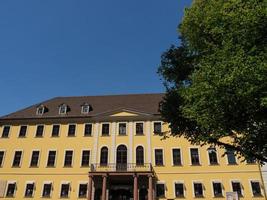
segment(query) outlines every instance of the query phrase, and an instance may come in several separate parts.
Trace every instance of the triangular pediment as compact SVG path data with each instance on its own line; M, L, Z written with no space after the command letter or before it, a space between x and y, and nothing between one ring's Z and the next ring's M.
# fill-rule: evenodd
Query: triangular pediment
M113 110L98 114L97 116L101 116L116 117L129 117L144 116L148 116L152 114L150 113L145 113L137 110L131 109L122 108L114 110Z

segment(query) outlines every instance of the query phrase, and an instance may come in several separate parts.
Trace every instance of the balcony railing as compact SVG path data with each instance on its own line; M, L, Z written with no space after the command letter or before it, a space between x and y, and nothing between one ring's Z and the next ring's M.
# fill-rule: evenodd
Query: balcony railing
M120 164L112 163L108 163L110 164L91 164L90 171L93 172L150 172L152 171L152 167L151 163L138 164L134 163Z

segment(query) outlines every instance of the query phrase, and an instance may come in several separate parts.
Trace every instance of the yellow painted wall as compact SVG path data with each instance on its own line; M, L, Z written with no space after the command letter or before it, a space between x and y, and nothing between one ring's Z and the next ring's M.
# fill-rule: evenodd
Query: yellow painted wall
M44 181L53 181L52 199L58 199L60 192L60 185L61 181L71 181L71 188L70 199L77 199L78 191L78 183L83 182L88 180L88 168L81 167L81 156L82 150L89 149L91 153L90 158L91 163L93 158L94 144L95 139L98 140L96 158L96 162L99 163L100 153L101 146L108 146L109 150L109 162L115 157L115 152L112 148L112 135L106 136L101 136L101 123L93 124L93 135L90 137L83 137L84 128L84 124L77 124L75 137L67 137L68 128L68 124L61 124L60 133L60 137L51 137L52 128L52 124L45 124L44 137L40 138L35 138L36 125L29 125L26 138L18 138L19 126L12 126L9 134L10 138L0 138L0 150L5 150L6 152L3 165L0 169L0 180L16 180L17 184L16 199L23 199L26 181L35 181L36 187L34 194L34 199L46 199L41 197L43 184ZM212 192L212 180L219 180L223 183L224 198L215 198L219 200L225 198L225 191L232 191L230 181L233 180L239 180L243 187L243 199L253 199L257 200L264 199L264 197L252 198L252 194L249 180L256 180L261 181L259 169L256 164L247 164L238 160L238 165L227 165L227 157L221 157L225 149L217 149L219 165L214 166L210 166L208 160L207 146L199 147L200 158L201 166L191 166L189 149L196 146L191 145L185 138L171 138L164 140L159 136L153 134L153 122L144 122L144 135L139 136L135 135L135 126L134 122L127 122L127 136L118 136L118 123L116 123L115 133L115 148L120 144L125 144L129 149L132 148L132 159L130 162L135 162L135 149L138 145L142 145L145 150L145 162L148 162L149 156L152 158L152 164L159 181L166 183L166 199L170 199L174 198L174 185L175 181L183 181L185 185L185 195L186 199L195 199L193 196L193 181L201 181L205 187L203 199L213 199ZM154 153L154 148L162 148L164 151L164 166L160 167L155 166ZM182 156L182 166L172 166L172 148L180 148ZM68 149L74 150L73 167L63 167L64 157L64 151ZM47 168L46 164L49 150L57 150L56 168ZM15 150L23 150L22 165L18 168L11 168ZM40 150L39 168L29 168L31 156L33 150ZM147 146L149 137L151 141L151 148ZM97 129L99 134L97 138L94 135ZM163 131L169 129L165 123ZM110 129L112 132L112 123L110 123ZM0 129L0 134L2 133L3 125Z

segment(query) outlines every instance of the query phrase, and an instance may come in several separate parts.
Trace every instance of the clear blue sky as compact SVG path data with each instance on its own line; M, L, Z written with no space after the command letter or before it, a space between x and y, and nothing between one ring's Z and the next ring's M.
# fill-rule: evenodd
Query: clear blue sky
M105 94L147 93L164 92L162 82L156 72L162 52L172 44L178 44L177 26L180 22L183 15L184 7L191 5L191 0L94 0L8 0L0 2L0 67L1 71L0 86L1 91L0 106L0 116L56 96L98 95Z

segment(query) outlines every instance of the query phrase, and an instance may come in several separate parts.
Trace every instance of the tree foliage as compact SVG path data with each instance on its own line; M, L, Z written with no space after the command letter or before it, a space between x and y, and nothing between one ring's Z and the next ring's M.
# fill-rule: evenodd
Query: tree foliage
M267 0L195 0L190 8L186 10L183 20L179 27L181 46L172 46L163 54L158 72L162 77L167 90L166 95L161 105L161 113L164 119L170 123L172 134L186 137L191 142L197 144L212 144L232 149L246 158L254 158L260 161L267 161ZM231 139L226 141L226 137Z

